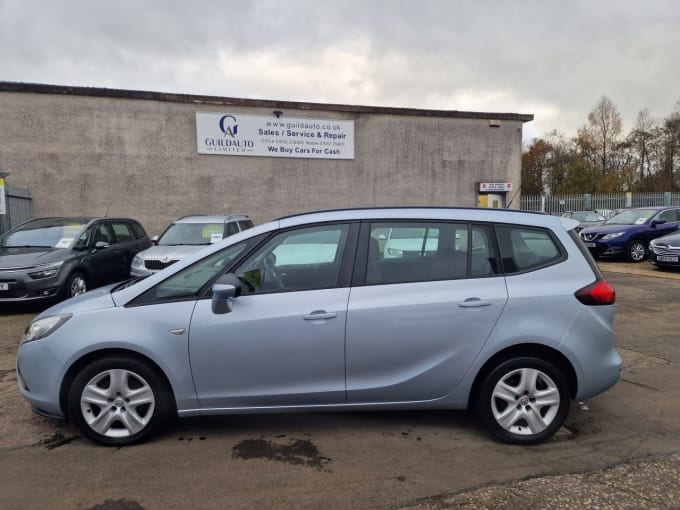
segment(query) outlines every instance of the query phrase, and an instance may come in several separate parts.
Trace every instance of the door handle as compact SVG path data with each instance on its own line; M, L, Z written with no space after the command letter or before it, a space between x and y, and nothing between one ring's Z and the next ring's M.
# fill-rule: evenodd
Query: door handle
M489 301L484 301L479 298L469 298L462 302L457 305L460 307L468 308L481 307L490 306L492 303Z
M325 320L329 319L336 318L337 314L333 312L328 313L323 310L317 310L303 316L303 320Z

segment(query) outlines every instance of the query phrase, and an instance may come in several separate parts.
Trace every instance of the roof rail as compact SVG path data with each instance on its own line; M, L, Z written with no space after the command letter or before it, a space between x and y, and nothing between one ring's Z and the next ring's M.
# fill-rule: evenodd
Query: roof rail
M367 207L343 208L311 211L293 214L277 218L273 221L279 221L285 219L307 215L332 212L349 211L363 211L395 209L426 209L449 210L482 210L485 208L473 207L462 207L440 206L380 206L378 207ZM526 213L543 215L547 214L545 212L524 210L520 209L502 209L505 211L513 213ZM488 209L498 211L499 209Z

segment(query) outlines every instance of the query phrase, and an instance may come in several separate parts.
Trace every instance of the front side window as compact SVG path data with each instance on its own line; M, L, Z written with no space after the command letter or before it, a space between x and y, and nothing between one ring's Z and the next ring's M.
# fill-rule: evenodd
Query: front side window
M109 230L106 224L102 223L95 226L93 244L95 245L99 242L103 242L109 244L109 245L113 243Z
M252 293L311 290L312 289L331 288L337 285L342 257L348 234L349 225L343 224L298 229L279 233L233 271L240 278L245 282L243 289L243 294Z
M238 226L236 222L232 221L233 222L228 222L226 228L226 236L230 236L239 232L239 230Z
M371 223L366 280L367 284L381 284L441 280L460 278L467 276L469 244L468 224L458 223L386 223Z
M548 231L544 229L518 226L498 225L496 230L503 266L505 273L516 273L547 266L560 261L564 258L563 252Z
M199 261L168 278L143 294L135 300L134 304L141 304L152 303L164 300L172 300L198 298L202 289L240 255L255 242L251 239L226 248Z
M667 210L662 212L653 219L658 220L664 220L667 222L665 223L678 222L678 210L674 209L670 209L672 210Z

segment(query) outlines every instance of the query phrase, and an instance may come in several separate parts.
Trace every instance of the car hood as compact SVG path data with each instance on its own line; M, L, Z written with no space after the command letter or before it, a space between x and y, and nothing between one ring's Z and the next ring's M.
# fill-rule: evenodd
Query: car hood
M58 314L72 313L73 314L114 307L115 305L111 293L112 288L120 283L98 288L81 295L70 298L55 305L44 311L35 318L37 319Z
M166 258L169 260L177 260L182 259L202 249L209 245L177 245L173 246L169 245L162 245L160 246L154 246L138 253L138 255L144 259L161 260Z
M680 231L675 233L669 234L658 238L652 241L655 245L671 245L675 247L680 245Z
M58 261L63 260L70 255L69 250L62 248L53 248L49 249L34 247L30 248L22 247L0 247L0 270L10 268L26 268Z

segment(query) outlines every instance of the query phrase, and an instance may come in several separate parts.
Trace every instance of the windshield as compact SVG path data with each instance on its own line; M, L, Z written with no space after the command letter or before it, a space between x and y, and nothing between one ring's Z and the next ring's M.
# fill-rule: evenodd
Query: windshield
M224 223L174 223L165 231L158 241L158 246L187 245L207 245L222 240L224 229Z
M633 209L629 210L626 210L616 215L604 223L606 224L635 225L644 224L650 218L657 213L657 209Z
M604 218L600 217L597 213L590 211L582 211L578 212L573 212L570 217L578 221L585 222L592 222L603 221Z
M68 220L51 218L53 219L42 219L29 222L23 225L16 230L5 235L0 238L0 247L32 247L55 248L68 248L79 235L88 221L82 219Z

